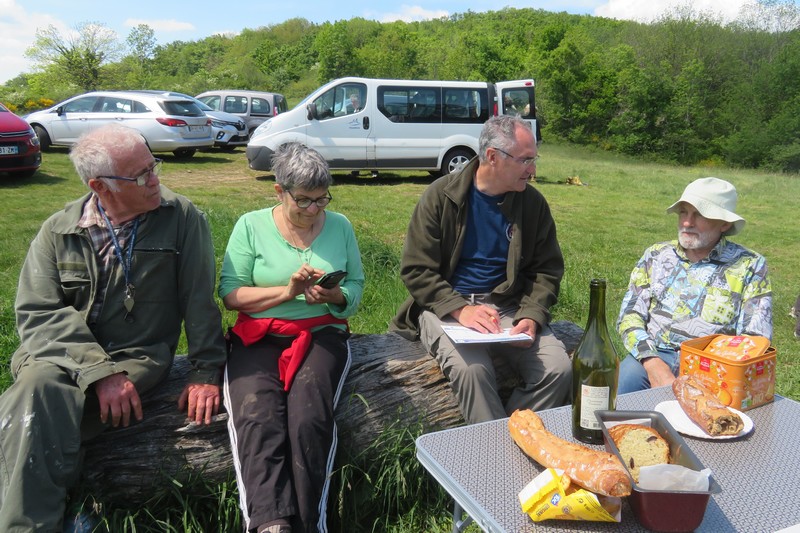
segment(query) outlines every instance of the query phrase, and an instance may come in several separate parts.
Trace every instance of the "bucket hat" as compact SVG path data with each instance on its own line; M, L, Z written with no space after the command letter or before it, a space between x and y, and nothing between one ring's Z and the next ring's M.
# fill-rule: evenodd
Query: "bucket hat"
M729 182L713 177L708 177L695 180L686 187L680 199L669 207L665 212L670 213L678 212L680 203L685 202L691 205L704 217L708 219L719 220L732 223L731 227L722 235L729 236L738 234L745 225L745 220L735 213L737 202L737 193L735 187Z

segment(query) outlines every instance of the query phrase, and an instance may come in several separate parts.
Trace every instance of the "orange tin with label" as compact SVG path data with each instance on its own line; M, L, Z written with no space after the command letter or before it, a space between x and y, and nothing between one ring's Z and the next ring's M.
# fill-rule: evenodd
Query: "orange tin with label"
M740 356L709 353L707 350L720 335L709 335L681 343L680 358L680 375L689 374L700 378L717 396L724 405L743 411L774 401L775 379L777 351L771 346L767 347L763 354ZM731 345L736 346L744 336L731 337ZM763 338L752 337L756 344L761 344Z

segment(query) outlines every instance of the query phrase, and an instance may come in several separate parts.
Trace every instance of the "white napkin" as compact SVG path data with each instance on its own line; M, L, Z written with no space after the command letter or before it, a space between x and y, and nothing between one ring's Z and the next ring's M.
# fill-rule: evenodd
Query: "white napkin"
M642 466L639 471L639 480L637 484L640 488L648 490L660 490L704 492L709 490L709 478L712 470L706 468L698 472L676 464L661 464L663 465Z

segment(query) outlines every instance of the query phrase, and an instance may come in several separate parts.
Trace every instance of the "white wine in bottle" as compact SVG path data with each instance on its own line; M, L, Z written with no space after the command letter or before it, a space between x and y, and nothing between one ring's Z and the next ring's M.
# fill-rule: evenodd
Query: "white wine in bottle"
M581 340L573 356L572 414L573 418L572 431L575 438L588 444L603 444L602 429L595 416L595 410L609 410L615 408L618 381L619 363L615 349L611 341L606 322L605 305L606 279L593 279L590 283L590 306L588 322Z

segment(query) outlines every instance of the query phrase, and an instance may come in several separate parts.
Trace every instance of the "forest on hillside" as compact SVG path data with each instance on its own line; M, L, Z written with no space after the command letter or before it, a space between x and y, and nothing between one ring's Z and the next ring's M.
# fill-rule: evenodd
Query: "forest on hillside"
M214 35L198 41L157 44L152 28L140 24L122 41L101 23L85 22L73 36L60 35L54 27L39 30L27 55L37 61L37 72L20 75L0 87L0 99L21 115L92 89L162 89L194 94L213 89L234 88L281 92L294 104L327 80L349 75L383 78L500 81L527 78L536 79L538 113L545 126L543 136L671 162L757 168L794 173L800 171L800 14L792 0L765 0L750 5L735 22L725 23L685 6L649 24L531 9L505 9L482 13L468 12L434 20L384 23L360 18L315 24L300 18L227 36Z

